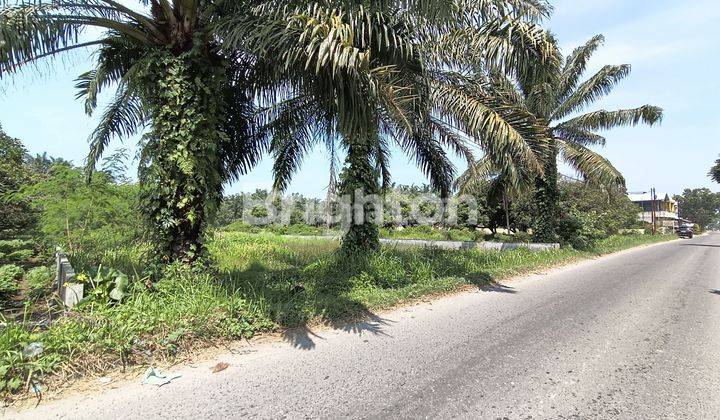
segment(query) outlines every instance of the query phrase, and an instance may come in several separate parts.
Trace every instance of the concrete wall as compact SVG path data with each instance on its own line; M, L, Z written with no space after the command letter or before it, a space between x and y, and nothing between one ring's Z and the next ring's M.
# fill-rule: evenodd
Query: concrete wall
M470 249L505 250L524 248L534 251L542 251L561 248L558 243L506 243L486 241L475 242L473 241L454 241L432 240L401 239L380 238L381 244L396 246L408 246L431 247L453 250ZM286 235L293 238L313 240L317 239L334 240L339 240L342 238L335 236L314 236Z
M558 249L560 245L556 243L549 244L545 243L507 243L484 241L480 242L468 241L442 241L424 240L402 239L380 239L381 243L388 245L405 246L411 246L434 247L442 249L449 249L453 250L470 249L503 250L509 250L521 248L525 248L534 251L542 251L554 249Z

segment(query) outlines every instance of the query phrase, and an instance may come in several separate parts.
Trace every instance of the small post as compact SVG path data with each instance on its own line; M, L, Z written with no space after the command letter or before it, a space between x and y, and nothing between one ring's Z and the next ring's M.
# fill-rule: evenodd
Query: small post
M84 295L84 284L73 282L76 274L66 255L58 250L56 254L57 281L58 293L63 303L67 309L70 309L83 299Z

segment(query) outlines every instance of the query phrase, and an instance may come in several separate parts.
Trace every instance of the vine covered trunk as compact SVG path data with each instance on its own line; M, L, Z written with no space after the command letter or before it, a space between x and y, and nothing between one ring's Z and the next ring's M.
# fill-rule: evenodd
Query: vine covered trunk
M557 156L558 152L556 139L551 139L549 144L548 153L544 163L544 176L536 178L536 189L535 196L536 216L533 237L535 242L539 242L552 243L558 241L556 229L557 225L559 197L558 182Z
M348 152L346 163L339 190L342 195L349 197L351 206L349 229L342 239L342 250L349 253L371 251L376 250L380 248L378 227L375 218L375 210L370 200L358 201L369 196L378 196L379 191L377 171L372 164L372 150L369 142L355 139L348 146Z
M224 67L214 62L200 51L192 50L175 56L169 52L158 53L146 68L147 85L154 89L145 93L145 99L152 113L152 129L146 140L146 146L141 164L140 179L142 185L141 204L147 216L158 247L157 251L162 261L168 262L177 260L188 263L200 257L203 251L203 234L209 219L214 213L221 199L222 189L222 162L217 151L225 136L222 128L225 112L222 97L225 75Z

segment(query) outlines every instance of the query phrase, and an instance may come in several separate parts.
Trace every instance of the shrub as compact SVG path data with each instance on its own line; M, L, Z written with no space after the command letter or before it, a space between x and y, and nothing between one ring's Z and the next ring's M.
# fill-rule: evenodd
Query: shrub
M0 266L0 302L5 301L19 290L17 280L22 276L23 272L22 268L12 264Z
M47 267L36 267L31 269L24 275L27 282L29 297L33 299L39 298L45 295L52 283L54 276L51 269Z
M21 262L25 261L29 259L34 255L34 251L29 249L24 249L20 250L17 250L6 255L4 258L6 261L15 262Z
M414 226L409 226L401 229L389 228L380 228L380 236L384 238L416 239L421 240L445 240L449 239L449 235L447 231L440 229L436 229L429 225L418 225Z
M313 226L302 223L291 224L287 225L277 224L273 224L262 226L255 226L249 225L242 221L236 221L220 229L224 231L251 233L257 234L262 233L272 233L278 235L316 236L321 236L327 233L325 227Z
M104 268L100 266L93 275L89 275L82 273L76 276L76 280L87 284L87 295L81 304L99 303L105 305L109 305L122 302L128 295L131 285L130 278L124 273L113 268Z
M486 236L486 240L497 242L510 243L515 242L515 238L512 235L500 233L496 233L487 237Z
M448 230L447 229L448 239L458 241L474 241L478 239L478 232L470 229L457 229L453 228Z
M8 254L18 250L32 249L34 244L30 241L28 241L17 239L11 240L0 240L0 252L3 253Z
M593 211L587 212L580 212L575 208L571 208L558 220L557 231L563 245L569 245L578 250L589 250L594 248L598 240L607 237L605 231L597 227L600 222L597 214Z
M526 232L525 232L520 231L515 233L514 237L514 241L520 243L530 243L532 240L532 235Z

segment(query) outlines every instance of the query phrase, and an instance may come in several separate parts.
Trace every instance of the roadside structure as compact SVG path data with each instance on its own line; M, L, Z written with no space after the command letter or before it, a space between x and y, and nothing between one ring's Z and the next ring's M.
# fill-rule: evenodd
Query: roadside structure
M641 207L641 211L638 214L638 219L650 226L654 223L657 230L663 233L671 233L678 229L680 225L693 224L688 220L679 217L678 203L669 194L650 191L643 192L635 192L627 194L631 201Z

